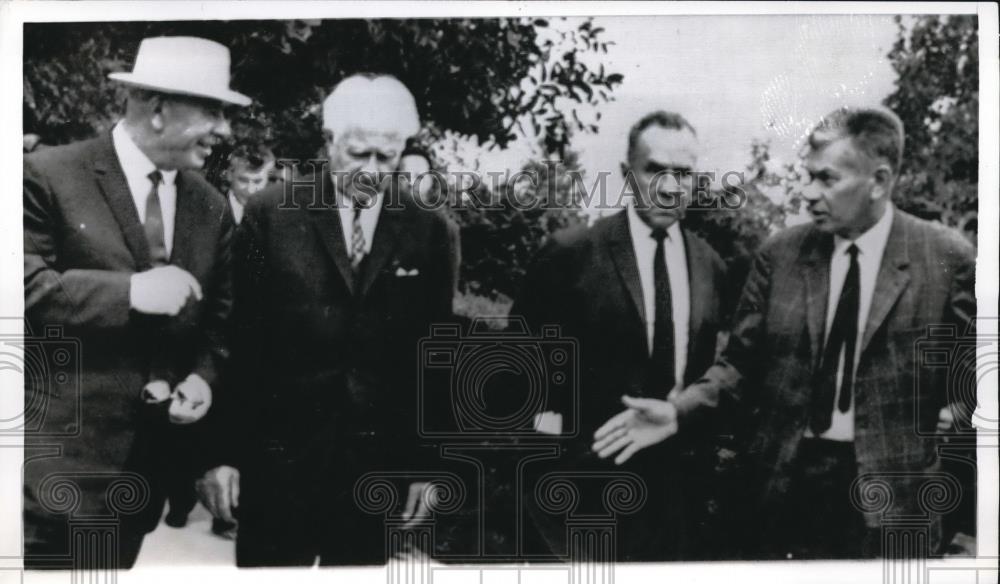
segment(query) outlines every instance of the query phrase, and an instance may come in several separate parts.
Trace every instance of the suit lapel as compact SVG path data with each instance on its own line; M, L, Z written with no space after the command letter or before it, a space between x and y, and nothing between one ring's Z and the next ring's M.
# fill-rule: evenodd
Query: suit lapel
M197 246L193 240L202 230L198 229L198 221L204 217L200 209L198 194L188 187L188 182L184 180L184 172L178 172L176 176L176 207L173 242L170 258L170 263L190 270L194 257L194 252Z
M379 214L370 253L363 264L363 269L361 273L361 281L358 291L358 296L364 296L371 287L380 272L382 267L392 256L398 241L403 219L401 215L403 209L383 207ZM389 201L391 197L385 197L384 201Z
M629 234L626 211L621 211L612 218L607 238L610 254L620 277L642 322L645 322L645 313L639 274L634 251Z
M93 166L98 184L121 230L127 246L140 272L151 267L150 253L144 230L139 218L129 187L114 149L110 133L105 133L97 142L97 147L93 161Z
M340 220L339 209L334 206L321 205L310 209L309 212L318 235L324 247L334 262L348 290L354 291L354 276L349 257ZM325 172L319 177L318 189L331 189L328 191L321 190L318 192L334 192L332 183Z
M897 211L894 215L892 224L876 280L869 313L865 326L859 354L863 354L875 333L886 318L910 280L908 268L910 262L908 253L909 241L909 232L903 214Z
M718 293L714 288L714 276L711 269L712 263L705 248L702 243L690 237L686 230L682 229L687 264L689 293L689 325L687 357L687 364L693 363L696 344L697 334L706 318L709 307L710 299L714 299Z
M829 266L833 248L833 236L813 231L800 256L800 268L805 285L807 324L810 340L811 354L818 362L824 334L829 294Z

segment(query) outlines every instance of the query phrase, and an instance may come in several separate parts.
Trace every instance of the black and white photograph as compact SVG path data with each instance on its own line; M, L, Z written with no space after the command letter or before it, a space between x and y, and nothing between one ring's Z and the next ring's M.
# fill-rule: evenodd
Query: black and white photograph
M1 582L356 581L407 584L504 582L586 584L662 580L914 583L998 581L998 236L1000 105L996 4L468 2L37 2L0 3L3 218L0 292L0 578Z

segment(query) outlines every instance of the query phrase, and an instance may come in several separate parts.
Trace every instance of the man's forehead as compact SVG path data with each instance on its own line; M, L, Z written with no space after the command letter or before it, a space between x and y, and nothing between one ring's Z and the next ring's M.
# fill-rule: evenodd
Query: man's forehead
M359 126L351 126L342 131L340 136L334 136L334 141L340 141L348 145L366 145L384 147L393 147L404 144L405 138L399 130L380 128L374 128Z
M832 136L820 134L814 137L806 151L802 162L809 170L819 170L825 168L847 168L856 169L861 167L864 158L849 136Z
M661 162L675 162L692 163L696 160L698 151L698 142L696 136L689 130L685 128L681 129L667 128L659 126L650 126L640 134L637 146L640 153Z
M250 177L257 177L266 175L273 169L274 165L272 162L255 169L250 167L249 165L243 162L234 162L232 166L233 170L233 173Z
M430 163L422 154L407 154L401 158L400 163L403 166L410 168L414 167L423 168L430 168Z

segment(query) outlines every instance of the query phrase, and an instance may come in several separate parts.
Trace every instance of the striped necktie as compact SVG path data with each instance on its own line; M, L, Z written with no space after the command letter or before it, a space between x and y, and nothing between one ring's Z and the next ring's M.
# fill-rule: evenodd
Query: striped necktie
M169 258L166 248L162 212L158 189L163 179L160 170L154 170L148 176L152 184L152 188L147 197L145 215L144 228L149 248L151 262L154 267L169 264Z

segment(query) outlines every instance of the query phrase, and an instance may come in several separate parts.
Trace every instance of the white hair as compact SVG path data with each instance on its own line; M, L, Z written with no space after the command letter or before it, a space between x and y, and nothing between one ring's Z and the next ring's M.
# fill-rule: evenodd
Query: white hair
M358 74L346 78L337 85L323 103L323 129L332 132L335 138L353 128L360 128L382 132L398 132L404 140L416 134L421 129L414 97L404 84L394 77L386 75L371 76Z

